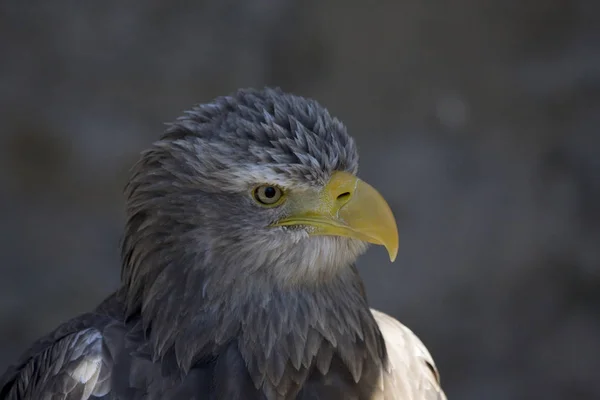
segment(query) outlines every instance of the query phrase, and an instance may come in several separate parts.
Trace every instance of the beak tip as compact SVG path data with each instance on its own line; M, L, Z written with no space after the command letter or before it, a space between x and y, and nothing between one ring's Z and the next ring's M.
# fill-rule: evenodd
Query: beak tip
M390 257L390 262L392 262L392 263L396 260L398 251L398 249L397 247L392 249L393 248L388 249L389 259Z

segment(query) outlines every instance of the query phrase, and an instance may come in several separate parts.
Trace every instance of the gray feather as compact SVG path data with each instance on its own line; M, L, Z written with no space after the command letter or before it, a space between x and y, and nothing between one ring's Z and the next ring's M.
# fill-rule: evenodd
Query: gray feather
M0 397L10 400L25 399L47 399L86 400L92 396L101 397L110 391L110 374L112 367L112 356L107 352L103 342L102 326L106 320L103 316L90 314L61 326L48 337L41 340L25 355L19 364L8 371L0 380Z

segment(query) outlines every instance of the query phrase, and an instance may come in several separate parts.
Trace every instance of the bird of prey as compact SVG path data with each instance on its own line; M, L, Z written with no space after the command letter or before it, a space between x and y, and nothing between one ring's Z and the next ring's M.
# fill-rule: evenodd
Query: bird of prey
M343 124L315 101L270 88L245 89L192 108L167 127L165 134L140 156L126 187L126 222L122 248L121 287L94 310L65 323L37 343L0 378L0 398L9 400L164 399L265 399L424 400L445 399L434 362L424 345L410 330L391 317L370 309L355 262L370 243L385 246L393 262L399 249L396 222L386 201L373 187L356 177L358 162L356 146Z

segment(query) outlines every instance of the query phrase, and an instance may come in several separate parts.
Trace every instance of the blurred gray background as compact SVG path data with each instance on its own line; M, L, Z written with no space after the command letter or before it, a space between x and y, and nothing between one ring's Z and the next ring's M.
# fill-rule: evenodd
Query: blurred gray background
M242 87L272 85L318 100L346 123L361 149L361 176L378 188L390 202L400 224L401 248L396 264L388 263L384 249L374 248L359 262L372 304L396 316L420 335L436 358L448 396L453 399L600 399L600 36L600 2L593 0L443 0L363 1L233 0L120 2L14 1L0 1L0 342L0 371L36 339L69 317L91 308L119 285L119 244L124 220L122 190L137 155L163 132L163 125L191 106Z

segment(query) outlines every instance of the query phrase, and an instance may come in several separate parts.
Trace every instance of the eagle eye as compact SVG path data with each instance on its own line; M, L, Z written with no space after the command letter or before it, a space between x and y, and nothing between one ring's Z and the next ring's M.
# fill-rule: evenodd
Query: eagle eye
M255 188L253 192L253 197L260 205L272 207L278 205L282 202L284 198L284 194L281 188L274 185L260 185Z

